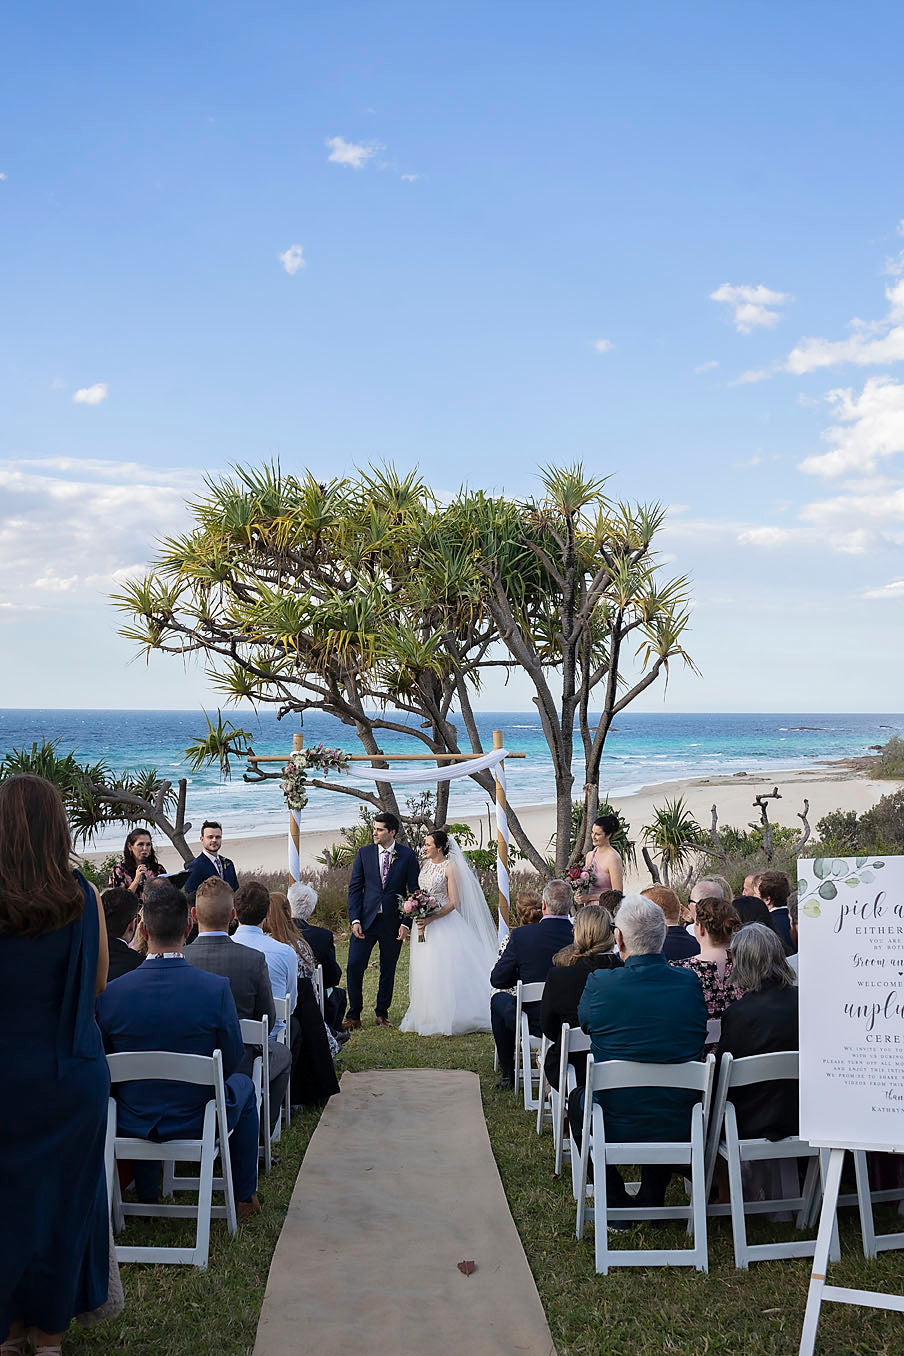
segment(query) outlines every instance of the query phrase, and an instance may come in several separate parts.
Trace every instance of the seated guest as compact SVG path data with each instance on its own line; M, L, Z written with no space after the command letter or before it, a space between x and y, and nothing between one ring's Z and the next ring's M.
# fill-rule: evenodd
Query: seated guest
M310 920L318 900L317 892L308 882L296 881L288 887L288 897L293 921L295 926L314 954L316 961L323 967L323 982L326 989L324 1015L330 1027L335 1031L340 1030L346 1009L346 993L340 986L342 970L337 960L334 935L329 928L312 924Z
M663 947L663 954L668 961L684 959L699 954L700 948L696 938L690 936L680 922L681 902L673 890L660 885L654 885L641 892L644 897L650 899L662 909L667 925L666 937Z
M790 890L790 880L784 872L776 871L766 871L759 876L757 884L758 893L769 909L777 931L783 942L787 954L792 954L797 950L792 935L792 925L788 905Z
M518 926L510 933L505 947L490 975L490 986L499 991L492 995L490 1006L492 1031L499 1059L500 1077L497 1088L513 1088L514 1082L516 1000L512 993L506 992L520 980L525 983L545 982L554 955L572 940L572 926L569 916L573 901L571 888L564 880L549 881L542 893L542 916L539 924ZM540 1035L540 1003L532 1003L524 1007L532 1034Z
M233 941L263 953L268 967L273 997L281 1000L288 997L290 1014L296 1008L298 987L298 968L297 955L293 948L265 934L262 928L270 907L270 896L266 888L257 881L250 881L242 886L235 894L233 902L239 924L233 935ZM278 1020L275 1029L276 1034L282 1034L283 1022Z
M200 884L190 913L198 932L198 937L184 948L184 957L192 965L209 973L223 976L229 983L239 1019L261 1020L266 1015L271 1033L268 1044L270 1099L270 1132L274 1131L291 1072L291 1059L287 1047L272 1034L275 1023L275 1010L266 959L260 951L232 942L228 929L235 916L233 891L221 878L213 875ZM251 1075L253 1067L255 1047L246 1047L240 1072Z
M308 978L299 982L298 953L293 946L278 941L262 930L270 908L270 894L262 884L252 881L242 886L235 895L234 904L239 926L233 935L233 942L252 947L263 953L268 967L274 998L288 998L291 1017L291 1055L292 1059L291 1096L293 1105L322 1103L339 1090L328 1039L313 986ZM276 1021L277 1034L281 1034L282 1022Z
M648 1063L682 1063L700 1058L706 1038L707 1022L706 1006L699 979L693 972L670 965L662 954L667 922L658 904L634 893L623 900L614 932L624 967L589 974L578 1009L581 1026L590 1037L594 1061L627 1060ZM607 1140L629 1142L689 1140L692 1108L699 1095L682 1089L628 1088L602 1093ZM612 1207L663 1205L672 1170L668 1165L642 1164L639 1196L629 1196L616 1166L607 1165L607 1198ZM578 1087L569 1098L569 1123L579 1140L583 1115L584 1089Z
M731 896L730 888L727 894L723 895L721 887L713 877L707 877L698 881L692 886L687 904L682 907L682 921L686 926L686 930L691 937L696 939L694 928L696 905L698 901L708 898L722 898L730 900Z
M539 922L542 916L542 905L540 896L531 891L519 891L516 895L514 903L514 926L523 926L532 925ZM497 959L501 957L507 945L509 933L498 942ZM503 991L512 994L516 994L516 986Z
M761 923L777 933L777 928L765 903L758 897L743 895L732 900L733 905L741 920L742 927L746 926L751 923Z
M606 908L610 915L614 920L624 895L621 890L608 890L601 893L597 902L602 907Z
M589 975L596 970L621 967L621 958L613 952L615 931L607 910L591 904L578 910L573 921L573 942L556 953L546 980L541 1006L540 1023L542 1032L552 1043L545 1060L546 1077L553 1088L558 1088L561 1030L566 1023L573 1029L578 1027L578 1004ZM580 1051L571 1058L579 1083L583 1085L586 1054Z
M760 877L760 872L751 872L746 875L743 885L742 894L745 897L759 897L758 892L758 884Z
M139 904L137 894L126 888L106 889L101 898L105 918L109 948L109 965L107 979L108 983L142 964L143 956L130 946L137 927Z
M308 982L316 1000L317 996L314 986L317 964L313 952L294 925L287 895L281 892L270 891L270 909L263 925L264 933L291 947L296 952L298 969L299 1003L304 983ZM350 1038L350 1033L343 1031L341 1042L330 1029L323 1014L320 1020L324 1026L331 1056L334 1060L339 1054L342 1043ZM319 999L317 1005L319 1014Z
M718 1054L731 1053L735 1058L785 1051L795 1051L799 1049L798 994L780 939L773 930L760 923L752 923L742 928L733 938L734 980L744 995L728 1006L723 1017ZM774 1140L798 1133L798 1083L793 1080L777 1080L731 1091L740 1135L746 1138L766 1138Z
M714 1048L719 1038L721 1018L728 1004L739 996L732 975L732 961L730 945L733 934L740 928L740 920L732 904L720 898L698 900L695 907L695 931L699 946L699 954L673 963L693 970L700 978L706 1003L709 1022L707 1048Z
M172 885L160 884L145 901L139 929L147 939L148 957L139 968L121 977L97 998L96 1015L107 1052L166 1050L181 1053L210 1055L218 1048L222 1053L233 1184L240 1218L260 1212L257 1184L259 1122L252 1080L238 1071L245 1054L235 1003L227 980L187 964L181 952L189 929L188 906L184 895ZM156 1081L139 1081L116 1085L119 1133L159 1141L201 1137L205 1106L210 1098L210 1088ZM159 1188L160 1163L135 1162L135 1183L141 1201L155 1201Z
M154 852L151 836L147 828L138 828L131 831L126 837L121 861L113 866L109 874L108 887L127 889L139 898L143 895L145 882L166 875L165 869L158 861Z
M233 862L219 853L222 840L222 826L216 821L203 821L200 835L201 853L190 863L183 890L188 894L194 894L203 879L216 875L225 881L234 891L238 890L238 880Z

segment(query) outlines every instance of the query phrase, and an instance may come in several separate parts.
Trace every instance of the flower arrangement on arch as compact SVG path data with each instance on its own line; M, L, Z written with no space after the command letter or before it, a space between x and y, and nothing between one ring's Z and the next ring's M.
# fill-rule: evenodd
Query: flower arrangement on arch
M343 749L329 748L321 744L294 751L289 755L281 786L288 808L297 812L303 810L308 803L307 778L312 771L328 775L330 771L345 772L349 763L349 756Z

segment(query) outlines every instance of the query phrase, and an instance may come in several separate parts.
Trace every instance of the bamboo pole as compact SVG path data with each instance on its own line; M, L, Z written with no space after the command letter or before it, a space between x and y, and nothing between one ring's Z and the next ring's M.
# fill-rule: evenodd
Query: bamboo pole
M293 881L297 881L300 877L300 817L299 812L289 809L289 833L288 852L289 874ZM304 742L303 733L293 733L293 746L292 753L303 750Z
M505 758L495 768L496 790L497 853L497 880L499 916L506 926L510 927L510 894L508 860L508 829L505 772ZM493 732L493 750L504 748L502 731L497 730Z

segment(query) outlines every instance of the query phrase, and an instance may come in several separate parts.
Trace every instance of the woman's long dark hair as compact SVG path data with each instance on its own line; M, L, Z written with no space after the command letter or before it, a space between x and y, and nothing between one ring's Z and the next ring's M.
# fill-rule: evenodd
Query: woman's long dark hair
M23 936L38 936L56 931L71 922L81 914L84 904L82 892L70 868L71 837L62 800L56 788L45 779L29 774L20 774L0 785L0 933Z
M152 843L150 855L147 859L147 865L159 873L161 868L154 851L152 837L149 830L145 828L137 828L130 831L125 840L123 855L123 865L127 873L134 879L138 866L133 852L132 847L137 838L146 836L150 838Z

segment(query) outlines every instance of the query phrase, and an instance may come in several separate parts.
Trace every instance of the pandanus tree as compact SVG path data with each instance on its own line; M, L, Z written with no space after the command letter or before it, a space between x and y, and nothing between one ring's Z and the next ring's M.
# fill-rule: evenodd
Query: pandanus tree
M611 721L679 655L688 612L686 580L660 581L652 542L664 519L662 511L610 503L603 482L585 477L580 467L543 472L543 498L523 501L466 490L442 507L419 476L381 467L325 483L268 466L210 483L194 507L194 530L162 544L148 577L128 583L113 601L131 617L122 632L148 652L201 656L211 681L228 702L275 705L279 716L315 709L334 715L354 730L362 748L379 765L381 732L405 733L431 753L483 752L473 704L487 670L525 671L530 678L553 761L557 801L557 871L569 861L573 741L577 732L584 751L584 841L598 801L599 765ZM391 784L378 782L374 791L315 778L309 783L399 813ZM522 852L542 872L547 865L510 808L511 831ZM440 783L436 816L444 821L449 787ZM634 674L622 673L623 650L633 642ZM492 796L493 776L483 772L474 779ZM470 747L459 748L458 712Z

